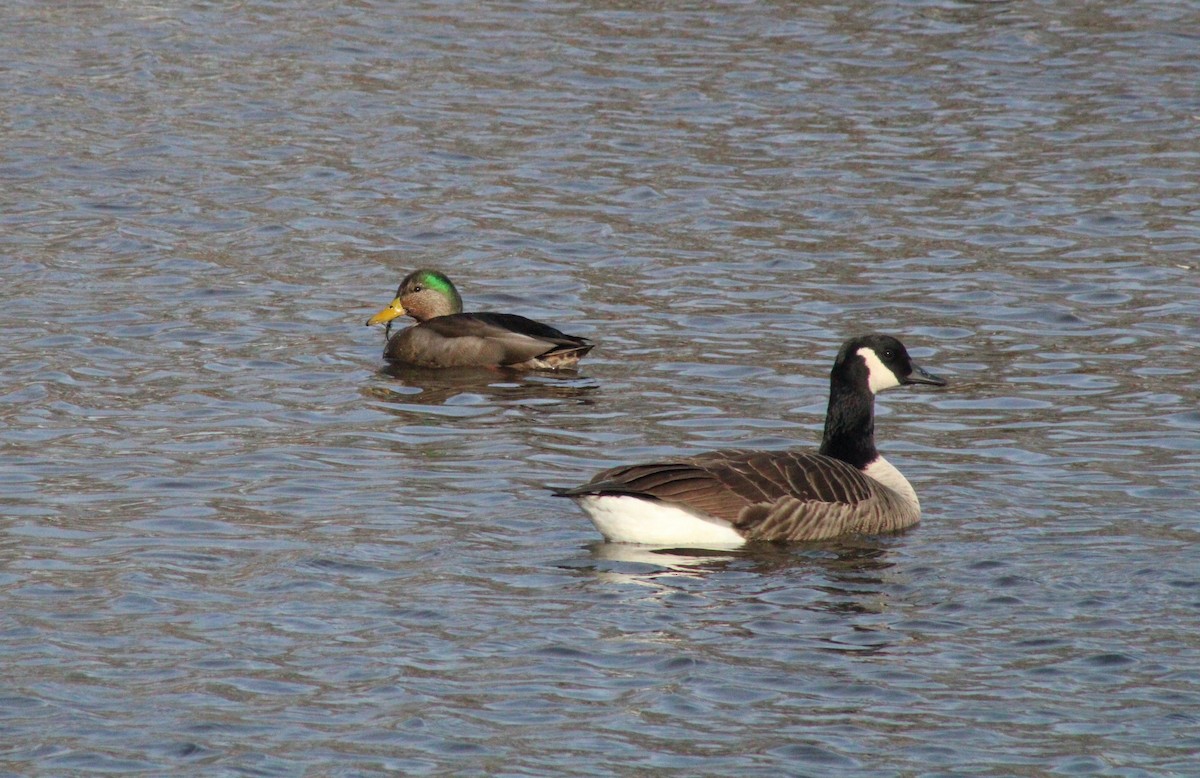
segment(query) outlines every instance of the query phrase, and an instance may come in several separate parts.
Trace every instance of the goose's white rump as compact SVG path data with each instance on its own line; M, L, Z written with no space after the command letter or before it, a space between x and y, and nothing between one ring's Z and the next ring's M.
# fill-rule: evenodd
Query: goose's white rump
M678 505L626 495L586 495L578 498L578 503L605 539L610 542L705 548L735 548L745 544L746 539L726 521L707 516Z

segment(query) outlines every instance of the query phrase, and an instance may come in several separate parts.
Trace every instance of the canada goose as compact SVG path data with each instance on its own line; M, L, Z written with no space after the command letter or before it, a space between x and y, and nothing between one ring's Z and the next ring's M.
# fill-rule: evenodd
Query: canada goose
M367 320L367 326L388 323L389 336L392 319L408 314L419 323L387 338L383 357L393 362L428 368L473 367L503 367L517 369L555 369L573 367L594 345L586 339L565 334L551 326L514 314L485 312L463 313L461 297L449 277L435 270L419 269L404 277L391 304Z
M830 378L830 395L822 442L818 452L792 450L778 451L722 450L660 462L620 466L600 472L588 483L555 493L577 501L607 541L675 546L736 547L750 541L811 541L853 533L874 534L898 530L920 521L920 503L909 481L877 452L874 441L874 394L893 386L918 383L944 386L946 382L914 365L901 341L878 333L846 340L835 359Z

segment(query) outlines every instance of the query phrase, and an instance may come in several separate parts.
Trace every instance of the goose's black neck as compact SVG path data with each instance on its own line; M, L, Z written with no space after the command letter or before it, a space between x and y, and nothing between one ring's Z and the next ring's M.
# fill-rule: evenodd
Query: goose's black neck
M831 381L830 396L820 454L844 461L860 470L867 466L878 457L874 439L874 397L867 384L866 365L860 360L854 360L848 364L836 365Z

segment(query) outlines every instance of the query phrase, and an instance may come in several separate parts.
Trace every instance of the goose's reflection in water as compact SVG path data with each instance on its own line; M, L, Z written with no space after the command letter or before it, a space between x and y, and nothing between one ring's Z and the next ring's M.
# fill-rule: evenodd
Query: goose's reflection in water
M793 581L817 594L804 606L815 610L852 613L875 612L880 609L885 590L903 582L888 552L899 541L897 536L843 538L838 541L797 545L761 543L728 550L671 548L597 541L586 546L588 557L568 566L586 570L603 582L644 586L665 593L674 592L691 581L728 572L758 575L777 583L781 580Z

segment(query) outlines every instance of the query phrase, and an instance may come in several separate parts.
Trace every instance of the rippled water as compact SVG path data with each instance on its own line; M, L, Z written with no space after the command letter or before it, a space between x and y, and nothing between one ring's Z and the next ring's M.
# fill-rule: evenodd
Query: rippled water
M1186 3L717 4L689 12L653 3L17 3L0 9L0 327L0 642L0 765L4 774L445 775L1195 775L1200 739L1200 420L1195 387L1199 317L1200 11ZM899 334L925 366L953 380L945 391L894 391L880 400L880 445L923 495L925 522L903 536L727 554L606 547L580 512L547 492L617 462L728 445L778 447L817 439L830 360L842 338L868 329ZM577 375L400 374L382 369L380 333L361 325L416 265L445 268L472 306L530 314L600 343Z

